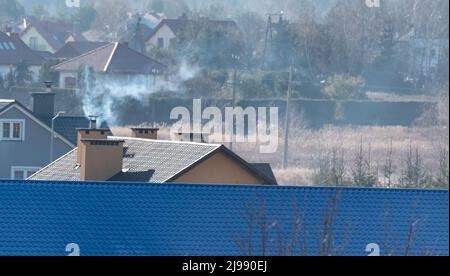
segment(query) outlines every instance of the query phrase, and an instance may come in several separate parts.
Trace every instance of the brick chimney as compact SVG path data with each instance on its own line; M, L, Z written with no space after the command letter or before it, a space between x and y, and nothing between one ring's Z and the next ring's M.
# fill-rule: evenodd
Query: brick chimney
M46 87L46 91L44 92L31 93L33 100L33 111L34 115L41 119L49 119L53 118L54 114L55 106L55 93L52 93L52 87L51 89L52 83L50 82L45 82Z
M82 139L80 142L81 144L78 149L81 158L80 167L80 181L106 181L122 171L123 165L123 148L124 140L92 139Z
M131 133L132 131L131 137L135 138L152 139L154 140L158 139L158 134L159 128L150 128L142 127L138 127L136 128L131 128Z
M81 148L82 144L82 140L87 139L99 139L97 140L107 139L107 137L109 133L109 129L101 128L97 128L97 116L89 116L90 118L90 127L88 128L83 128L77 129L77 148L78 146L77 155L77 164L81 165L82 158L81 157L82 152Z

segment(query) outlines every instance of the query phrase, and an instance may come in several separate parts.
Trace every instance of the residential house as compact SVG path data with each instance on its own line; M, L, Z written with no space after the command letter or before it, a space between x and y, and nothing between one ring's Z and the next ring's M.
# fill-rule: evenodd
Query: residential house
M105 45L109 43L105 42L102 42L84 41L76 41L72 42L67 43L55 53L53 55L54 58L61 59L71 59L89 52Z
M131 137L108 137L106 129L90 129L78 129L78 147L33 175L30 179L35 180L84 181L140 182L155 183L189 183L273 185L277 184L270 165L249 163L222 145L188 142L157 140L157 129L147 128L133 128Z
M0 218L1 224L0 255L89 256L306 256L326 255L367 256L448 256L449 252L449 192L442 190L419 190L330 188L234 185L149 184L122 182L8 181L0 181Z
M0 179L23 179L27 178L54 160L65 154L74 148L76 144L76 128L85 127L89 127L89 120L84 117L59 117L54 122L55 137L53 141L53 156L51 156L51 122L54 115L54 101L55 93L33 93L33 110L30 110L18 101L14 100L4 100L0 99Z
M135 13L127 15L129 16L127 23L127 38L128 44L130 48L141 53L145 53L145 39L150 35L153 30L162 20L166 18L164 14L160 13Z
M398 38L397 43L397 48L400 53L404 53L408 64L409 72L409 77L417 80L421 78L428 78L432 75L436 74L440 67L442 62L448 61L449 42L448 37L448 33L439 35L428 36L423 33L412 28L404 35Z
M230 20L211 20L206 18L196 19L189 19L184 15L176 19L164 19L159 23L145 40L146 47L147 51L151 51L153 49L162 49L167 50L174 46L176 39L179 38L186 29L186 28L190 27L196 28L200 26L207 27L211 29L231 29L236 30L237 26L235 22Z
M26 29L20 34L21 39L33 50L42 51L47 51L54 53L64 46L67 42L78 41L86 41L86 40L81 33L75 30L74 25L69 23L58 21L53 22L44 20L45 21L36 21L30 22Z
M61 88L73 88L76 83L79 71L81 66L91 67L96 74L97 81L101 79L106 80L128 79L132 77L142 77L146 78L149 84L152 83L152 79L157 75L163 74L167 68L164 64L141 54L129 48L125 45L118 43L109 43L96 49L82 55L63 62L53 67L54 70L60 74L60 79L59 84Z
M27 47L20 39L17 35L13 34L7 35L6 33L0 32L0 76L4 78L10 71L15 69L19 63L24 62L28 67L32 75L32 78L36 81L39 77L39 73L42 65L46 60L38 54Z

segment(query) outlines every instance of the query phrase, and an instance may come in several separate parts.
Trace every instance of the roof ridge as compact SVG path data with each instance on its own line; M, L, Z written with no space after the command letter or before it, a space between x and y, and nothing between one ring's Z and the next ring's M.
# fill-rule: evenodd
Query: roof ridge
M68 63L76 60L86 56L94 52L102 50L102 49L112 45L113 43L107 43L107 44L94 49L83 54L67 60L57 64L52 67L53 68L55 68Z
M124 181L120 182L108 181L70 181L50 180L0 180L0 185L9 184L23 183L25 181L29 184L34 185L40 184L63 185L74 185L90 187L97 186L109 186L113 187L118 186L126 186L149 187L153 186L158 187L168 187L173 188L177 187L198 188L230 188L253 189L289 190L328 190L333 191L337 190L344 191L355 191L400 192L410 192L433 193L449 193L449 190L441 189L407 189L397 188L393 189L383 188L344 187L297 186L269 185L241 184L213 184L179 183L162 183L140 182L128 182Z
M108 60L105 66L103 71L105 72L107 71L109 67L113 57L115 54L119 44L118 42L115 42L114 47L109 58L108 59Z
M128 140L135 141L148 142L161 143L180 144L184 144L197 145L214 147L219 148L224 145L220 144L205 143L191 142L181 141L163 140L151 139L139 138L119 136L110 136L106 137L109 139Z

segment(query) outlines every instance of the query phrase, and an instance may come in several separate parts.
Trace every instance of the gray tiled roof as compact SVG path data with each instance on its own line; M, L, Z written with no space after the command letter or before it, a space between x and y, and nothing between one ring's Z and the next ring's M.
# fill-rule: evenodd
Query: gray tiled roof
M222 145L198 143L165 141L118 137L110 137L107 139L115 139L124 140L123 171L110 179L108 181L123 182L139 182L158 183L171 182L212 155L217 152L222 152L226 154L244 167L250 172L269 185L276 185L277 183L269 164L259 164L253 165L247 162L231 151ZM75 149L40 171L31 177L30 180L45 180L76 181L80 181L80 170L76 163L77 154L77 150Z
M153 69L157 69L162 73L166 68L166 66L125 46L118 43L110 43L100 47L77 57L73 58L54 66L53 69L57 71L78 71L81 65L84 65L92 68L96 72L124 73L141 74L147 74L151 73Z
M123 166L125 172L120 173L111 179L111 181L125 181L140 182L161 183L168 180L206 156L212 152L219 149L220 145L203 144L179 142L148 140L125 138ZM33 180L52 180L75 181L80 180L80 171L76 167L76 162L77 150L75 149L37 173L30 178Z
M61 58L73 58L91 51L108 44L107 42L103 42L81 41L75 41L73 42L69 42L67 43L60 49L54 54L54 57Z
M32 22L30 26L34 26L37 31L43 36L53 49L57 50L61 48L65 43L70 36L73 36L76 41L84 41L86 40L80 32L74 30L73 25L69 23L58 21L60 22L54 22L43 20L45 21L36 21Z

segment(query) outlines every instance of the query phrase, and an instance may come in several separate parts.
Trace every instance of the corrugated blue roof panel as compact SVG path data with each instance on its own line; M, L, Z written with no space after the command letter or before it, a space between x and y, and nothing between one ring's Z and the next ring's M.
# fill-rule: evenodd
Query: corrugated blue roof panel
M81 255L165 255L190 256L209 255L344 255L368 255L366 248L368 244L378 244L381 255L448 255L448 191L430 190L338 189L332 188L297 188L270 186L218 186L198 185L56 182L0 181L0 255L67 255L66 244L75 243L79 245Z

